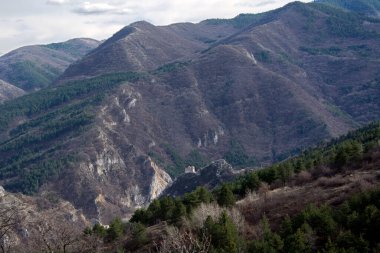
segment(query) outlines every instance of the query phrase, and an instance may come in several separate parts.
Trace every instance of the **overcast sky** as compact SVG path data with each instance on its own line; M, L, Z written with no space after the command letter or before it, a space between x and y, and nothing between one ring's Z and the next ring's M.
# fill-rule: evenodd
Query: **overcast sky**
M280 7L291 1L287 0L0 0L0 55L25 45L50 43L64 41L72 38L85 37L101 40L107 38L126 25L139 20L145 20L156 25L164 25L179 22L197 22L209 18L230 18L242 13L258 13Z

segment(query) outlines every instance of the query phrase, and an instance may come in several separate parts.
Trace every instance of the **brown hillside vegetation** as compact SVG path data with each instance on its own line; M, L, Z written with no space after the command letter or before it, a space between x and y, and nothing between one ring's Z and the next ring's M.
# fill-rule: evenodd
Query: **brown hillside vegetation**
M242 212L250 228L258 228L261 219L264 215L268 218L274 229L279 229L280 222L287 216L292 216L298 213L308 205L312 203L318 206L325 204L336 206L342 203L353 195L360 192L375 188L379 185L380 177L380 149L366 158L362 164L357 165L353 168L348 165L342 172L334 173L328 168L317 168L310 172L302 172L298 175L286 186L272 189L268 188L261 188L258 193L248 194L247 197L237 202L238 209ZM255 229L253 229L251 237L254 236Z
M15 98L25 94L25 92L21 89L0 79L0 104L7 100Z

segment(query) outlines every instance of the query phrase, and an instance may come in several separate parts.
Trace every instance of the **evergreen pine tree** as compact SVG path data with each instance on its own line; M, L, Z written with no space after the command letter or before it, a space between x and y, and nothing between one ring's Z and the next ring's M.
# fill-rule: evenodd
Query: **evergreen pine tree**
M219 192L217 201L219 205L227 207L230 207L234 205L236 200L235 201L235 197L231 189L228 185L224 184L223 184Z

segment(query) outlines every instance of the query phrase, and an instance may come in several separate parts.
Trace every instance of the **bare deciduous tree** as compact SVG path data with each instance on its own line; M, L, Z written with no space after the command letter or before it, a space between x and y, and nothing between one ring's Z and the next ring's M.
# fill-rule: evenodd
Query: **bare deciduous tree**
M264 200L267 200L268 196L268 192L270 191L270 187L267 183L263 182L262 182L259 189L258 190L259 195L264 197Z
M295 181L297 185L301 185L309 182L312 180L312 176L310 172L308 171L302 171L295 177Z
M48 220L45 220L38 223L34 234L31 236L31 240L36 247L35 249L39 252L46 252L50 253L57 252L62 252L64 253L71 252L73 247L76 247L79 241L80 237L78 231L73 228L72 224L68 224L65 222L58 224L53 223Z
M219 218L223 211L226 211L229 217L233 222L236 226L238 228L239 232L243 232L245 228L245 221L244 217L241 213L237 208L230 208L220 207L218 204L214 203L202 203L199 207L194 210L192 216L191 215L190 225L194 228L199 228L203 227L204 223L208 216L210 216L213 220L217 220Z
M174 227L167 227L167 236L158 244L155 243L157 252L162 253L170 253L174 252L179 253L208 253L211 243L211 238L204 233L203 232L199 238L194 233L189 230L184 230L182 231Z
M48 253L59 252L65 253L72 252L78 252L82 245L81 244L84 235L82 230L73 223L69 221L64 217L60 216L57 216L58 210L53 209L48 212L50 213L45 213L43 217L39 217L38 219L33 222L31 231L28 239L30 251L28 252L44 252Z
M217 204L215 203L201 203L199 207L196 208L193 212L191 216L190 225L194 228L201 228L204 224L204 223L208 216L210 216L213 220L217 220L220 216L224 209Z
M77 248L75 252L78 253L95 253L104 252L104 244L103 239L98 236L94 234L90 235L82 235L80 238L80 240Z
M12 233L17 227L21 225L24 219L23 211L26 208L21 204L13 200L9 201L6 194L2 191L3 192L0 198L0 248L2 253L9 252L14 245Z

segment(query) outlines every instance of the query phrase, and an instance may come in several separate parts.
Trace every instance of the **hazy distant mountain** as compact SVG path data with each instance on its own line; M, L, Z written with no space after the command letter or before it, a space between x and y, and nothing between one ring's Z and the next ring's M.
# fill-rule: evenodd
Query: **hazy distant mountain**
M86 54L99 45L98 41L90 39L73 39L66 42L43 45L28 46L17 49L0 57L0 78L15 85L20 88L29 91L39 89L47 86L53 82L69 65L79 59Z
M370 16L379 18L380 16L380 1L378 0L315 0L315 2L320 3L328 4L337 7L352 11Z
M0 79L0 103L4 102L4 101L18 97L25 94L25 92L21 89L14 86Z
M380 118L380 77L379 73L380 45L380 23L373 19L320 4L305 4L297 2L267 13L256 15L241 15L232 20L209 20L196 24L188 23L157 27L146 22L138 22L126 27L66 70L55 86L16 99L0 107L0 183L9 191L31 193L52 190L82 209L88 217L106 219L116 215L130 214L133 209L147 203L160 194L172 180L167 173L174 177L183 171L186 165L203 166L207 161L224 158L235 167L258 166L286 158L304 148L344 133L360 125Z

